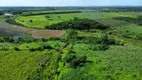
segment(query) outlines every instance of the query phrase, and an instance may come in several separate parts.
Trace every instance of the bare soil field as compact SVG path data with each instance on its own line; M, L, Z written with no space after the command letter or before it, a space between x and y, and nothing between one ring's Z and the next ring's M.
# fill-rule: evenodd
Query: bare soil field
M60 37L64 35L65 31L61 30L35 30L37 29L30 31L30 33L31 33L33 38L45 38L56 37Z
M31 34L33 38L47 38L56 37L60 37L64 35L65 31L63 30L52 30L38 29L32 29L20 26L14 25L9 24L4 22L0 22L0 29L6 29L10 31L20 32L25 33Z

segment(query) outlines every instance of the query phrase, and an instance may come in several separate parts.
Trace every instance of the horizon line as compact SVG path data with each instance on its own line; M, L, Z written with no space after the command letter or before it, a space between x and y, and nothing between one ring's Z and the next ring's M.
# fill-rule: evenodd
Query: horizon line
M1 7L142 7L142 5L104 5L92 6L33 6L35 5L31 6L27 6L21 5L23 6L0 6Z

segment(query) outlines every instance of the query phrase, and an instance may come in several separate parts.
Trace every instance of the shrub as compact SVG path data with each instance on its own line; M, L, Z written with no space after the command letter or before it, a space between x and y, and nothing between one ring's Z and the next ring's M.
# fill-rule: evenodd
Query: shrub
M35 51L42 51L46 49L54 49L49 45L42 45L41 47L33 48L28 49L32 52Z
M37 51L41 51L45 50L41 47L36 47L38 48L30 48L31 53L32 52Z
M0 42L5 42L5 41L3 37L0 37Z
M49 16L45 16L45 18L52 18Z
M45 38L42 38L41 41L43 42L47 42L49 40Z
M28 49L32 52L37 51L33 48Z
M139 35L136 35L137 40L142 40L142 34L137 34Z
M58 37L53 37L49 38L49 40L60 40L60 38Z
M48 49L53 49L50 45L46 44L48 45L43 45L41 46L41 50Z
M4 15L4 12L2 11L0 11L0 15Z
M15 52L16 51L20 51L21 50L17 47L14 47Z
M8 42L12 43L16 42L14 41L16 40L11 37L4 37L4 40Z
M74 30L70 29L69 30L68 29L66 33L62 38L62 40L69 42L73 42L77 40L78 33Z
M31 24L33 21L34 20L30 20Z
M98 39L98 43L111 45L116 45L117 41L114 39L110 39L106 33L105 35L101 36L99 40Z
M3 51L8 51L10 49L6 47L2 47L0 50Z
M86 62L87 58L86 56L79 56L73 55L69 55L64 58L64 62L69 64L71 66L69 67L75 68L84 66Z
M90 49L95 51L100 50L105 50L109 49L109 45L105 44L93 44L95 45L90 45Z

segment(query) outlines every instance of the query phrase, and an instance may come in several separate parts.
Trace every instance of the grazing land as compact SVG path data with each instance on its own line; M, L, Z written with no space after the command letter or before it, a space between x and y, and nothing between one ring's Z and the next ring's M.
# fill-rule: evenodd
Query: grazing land
M1 13L10 13L14 16L7 16L3 14L0 15L0 80L142 80L142 27L141 23L142 9L140 8L120 8L94 7L72 8L68 7L62 8L38 8L27 7L25 8L4 8L0 9Z
M29 16L20 16L15 19L15 21L28 27L33 28L44 28L46 26L50 26L50 25L62 22L69 20L71 20L75 18L76 17L83 19L85 18L92 19L103 19L115 17L117 16L118 17L135 17L139 14L131 13L132 12L128 13L112 13L98 12L94 12L88 11L86 12L78 13L62 14L55 14L57 15L53 14L41 15L31 16L33 15Z

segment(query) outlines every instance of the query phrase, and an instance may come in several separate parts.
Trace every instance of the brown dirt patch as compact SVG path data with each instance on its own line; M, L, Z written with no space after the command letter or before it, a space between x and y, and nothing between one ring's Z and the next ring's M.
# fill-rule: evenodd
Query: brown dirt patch
M14 25L9 24L4 22L0 22L0 29L6 29L10 31L14 31L18 32L27 33L31 34L33 38L47 38L56 37L60 37L64 35L65 31L66 30L53 30L39 29L33 29L20 26Z
M60 37L64 35L65 31L61 30L33 30L29 33L31 33L33 38L45 38L56 37Z

